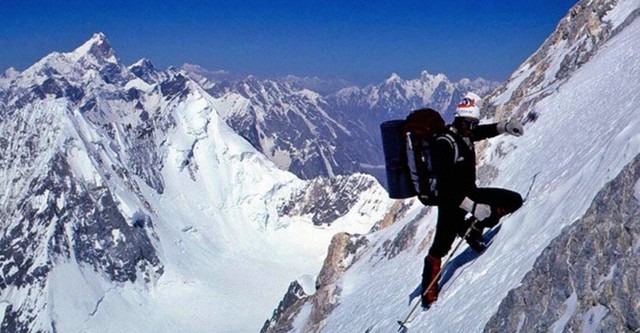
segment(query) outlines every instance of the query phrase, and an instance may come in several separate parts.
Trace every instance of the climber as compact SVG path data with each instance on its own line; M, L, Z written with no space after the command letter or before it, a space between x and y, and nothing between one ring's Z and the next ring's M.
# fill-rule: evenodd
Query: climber
M497 225L501 217L513 212L522 206L523 201L520 194L506 189L496 188L477 188L476 183L476 160L474 142L493 137L505 133L519 137L525 133L519 121L503 121L496 123L479 125L481 102L480 96L468 92L457 106L453 123L434 140L430 140L431 147L423 151L431 151L429 156L436 179L438 215L435 235L427 256L425 258L422 279L422 306L427 307L438 298L438 282L430 283L440 275L441 259L449 252L456 237L467 235L465 240L474 251L482 252L486 247L483 237L483 230ZM414 163L410 163L411 172L419 178L419 172ZM419 162L426 159L408 155L408 159ZM472 229L466 233L475 219ZM471 218L466 218L469 213Z

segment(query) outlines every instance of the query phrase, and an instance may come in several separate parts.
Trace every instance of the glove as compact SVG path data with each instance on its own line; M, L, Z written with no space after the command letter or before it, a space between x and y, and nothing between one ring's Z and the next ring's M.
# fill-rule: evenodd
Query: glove
M498 123L497 128L499 133L502 134L506 132L507 133L514 136L518 137L523 135L524 134L524 130L521 123L518 121L503 121Z
M472 200L467 197L466 196L459 207L472 214L479 222L487 218L491 215L492 211L490 206L486 204L478 203L473 202Z

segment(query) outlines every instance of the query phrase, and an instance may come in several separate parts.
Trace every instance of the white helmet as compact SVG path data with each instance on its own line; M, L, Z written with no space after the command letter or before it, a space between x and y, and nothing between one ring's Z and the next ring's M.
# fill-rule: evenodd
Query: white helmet
M474 118L480 120L480 109L482 105L482 99L476 94L469 91L457 106L455 113L455 117L469 117Z

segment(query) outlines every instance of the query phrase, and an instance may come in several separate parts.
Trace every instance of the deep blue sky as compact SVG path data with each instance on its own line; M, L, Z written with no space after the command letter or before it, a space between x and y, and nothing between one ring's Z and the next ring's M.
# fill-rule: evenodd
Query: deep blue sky
M253 74L261 77L291 74L300 76L341 77L359 83L372 83L382 81L394 72L407 79L418 77L422 69L434 73L444 73L452 79L483 77L503 81L530 55L542 44L577 0L474 0L424 0L312 1L308 0L286 1L277 0L179 1L170 0L152 1L2 0L0 6L0 72L10 67L23 70L49 53L55 51L68 52L80 45L96 32L105 33L120 59L128 65L142 58L149 58L158 68L177 67L188 62L213 70L223 69L239 75Z

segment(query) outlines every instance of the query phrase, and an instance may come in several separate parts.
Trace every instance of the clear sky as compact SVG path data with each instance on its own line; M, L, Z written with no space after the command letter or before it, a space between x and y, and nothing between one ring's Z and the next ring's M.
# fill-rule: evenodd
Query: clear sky
M104 32L119 57L126 65L147 57L159 68L179 67L184 63L193 63L211 70L226 70L238 75L279 76L288 74L326 78L340 77L358 83L378 83L394 72L407 79L418 77L423 70L433 73L443 73L453 79L482 77L500 81L504 80L530 55L541 45L577 0L445 0L375 0L361 1L299 0L295 1L265 0L194 1L190 0L127 1L29 0L0 0L0 72L12 66L22 71L52 51L69 52L98 32Z

